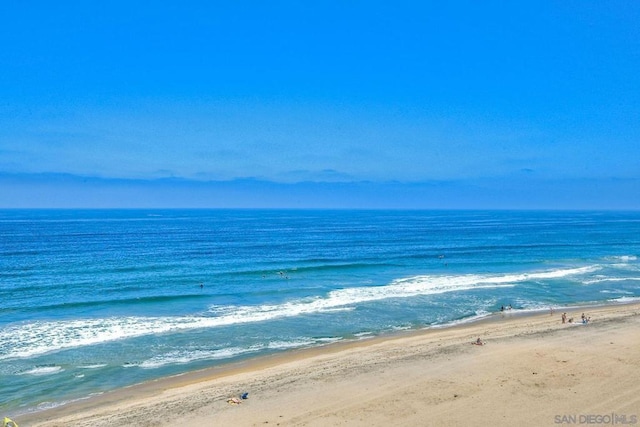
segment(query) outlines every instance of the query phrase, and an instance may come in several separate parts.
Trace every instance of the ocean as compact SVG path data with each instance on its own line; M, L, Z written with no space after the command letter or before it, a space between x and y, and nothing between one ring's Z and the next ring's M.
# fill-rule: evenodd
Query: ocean
M640 212L469 211L209 210L0 210L0 415L13 416L56 406L137 383L268 354L350 340L359 340L403 330L448 326L481 318L510 305L518 312L596 304L612 304L640 300Z

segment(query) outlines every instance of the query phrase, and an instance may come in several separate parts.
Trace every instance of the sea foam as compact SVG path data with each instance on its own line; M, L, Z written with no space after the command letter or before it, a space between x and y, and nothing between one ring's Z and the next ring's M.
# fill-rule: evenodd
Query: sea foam
M35 375L37 376L42 375L46 375L55 374L63 371L64 369L60 366L38 366L31 369L20 373L20 375Z
M204 315L153 317L139 317L133 316L61 321L38 321L12 325L0 330L0 359L24 358L75 347L87 346L124 339L190 329L209 328L267 321L282 318L333 312L337 310L349 310L358 305L376 301L482 289L509 288L520 282L545 279L556 279L570 276L589 274L599 270L599 265L585 267L526 273L482 275L475 274L459 275L421 275L398 279L386 285L344 288L331 291L324 296L291 300L282 303L240 306L214 306Z

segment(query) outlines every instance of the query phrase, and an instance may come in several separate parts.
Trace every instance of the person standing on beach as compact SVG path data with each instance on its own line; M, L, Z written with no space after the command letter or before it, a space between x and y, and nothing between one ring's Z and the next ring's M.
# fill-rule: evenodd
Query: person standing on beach
M561 317L563 325L565 322L566 324L566 313L567 312L563 313Z

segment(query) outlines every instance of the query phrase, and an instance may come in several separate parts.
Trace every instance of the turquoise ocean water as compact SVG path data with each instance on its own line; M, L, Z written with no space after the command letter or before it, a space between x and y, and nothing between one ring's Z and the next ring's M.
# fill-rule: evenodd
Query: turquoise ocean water
M345 340L357 340L399 330L451 324L483 317L510 303L515 310L526 311L585 304L611 304L640 299L640 212L372 211L232 210L0 210L0 414L13 416L62 404L127 385L266 354Z

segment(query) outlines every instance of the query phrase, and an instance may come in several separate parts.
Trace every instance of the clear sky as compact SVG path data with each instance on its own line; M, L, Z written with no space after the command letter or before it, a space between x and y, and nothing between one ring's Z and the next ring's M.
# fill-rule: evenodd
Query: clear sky
M640 2L636 1L323 1L113 1L5 1L0 3L0 207L244 207L511 208L640 209Z

